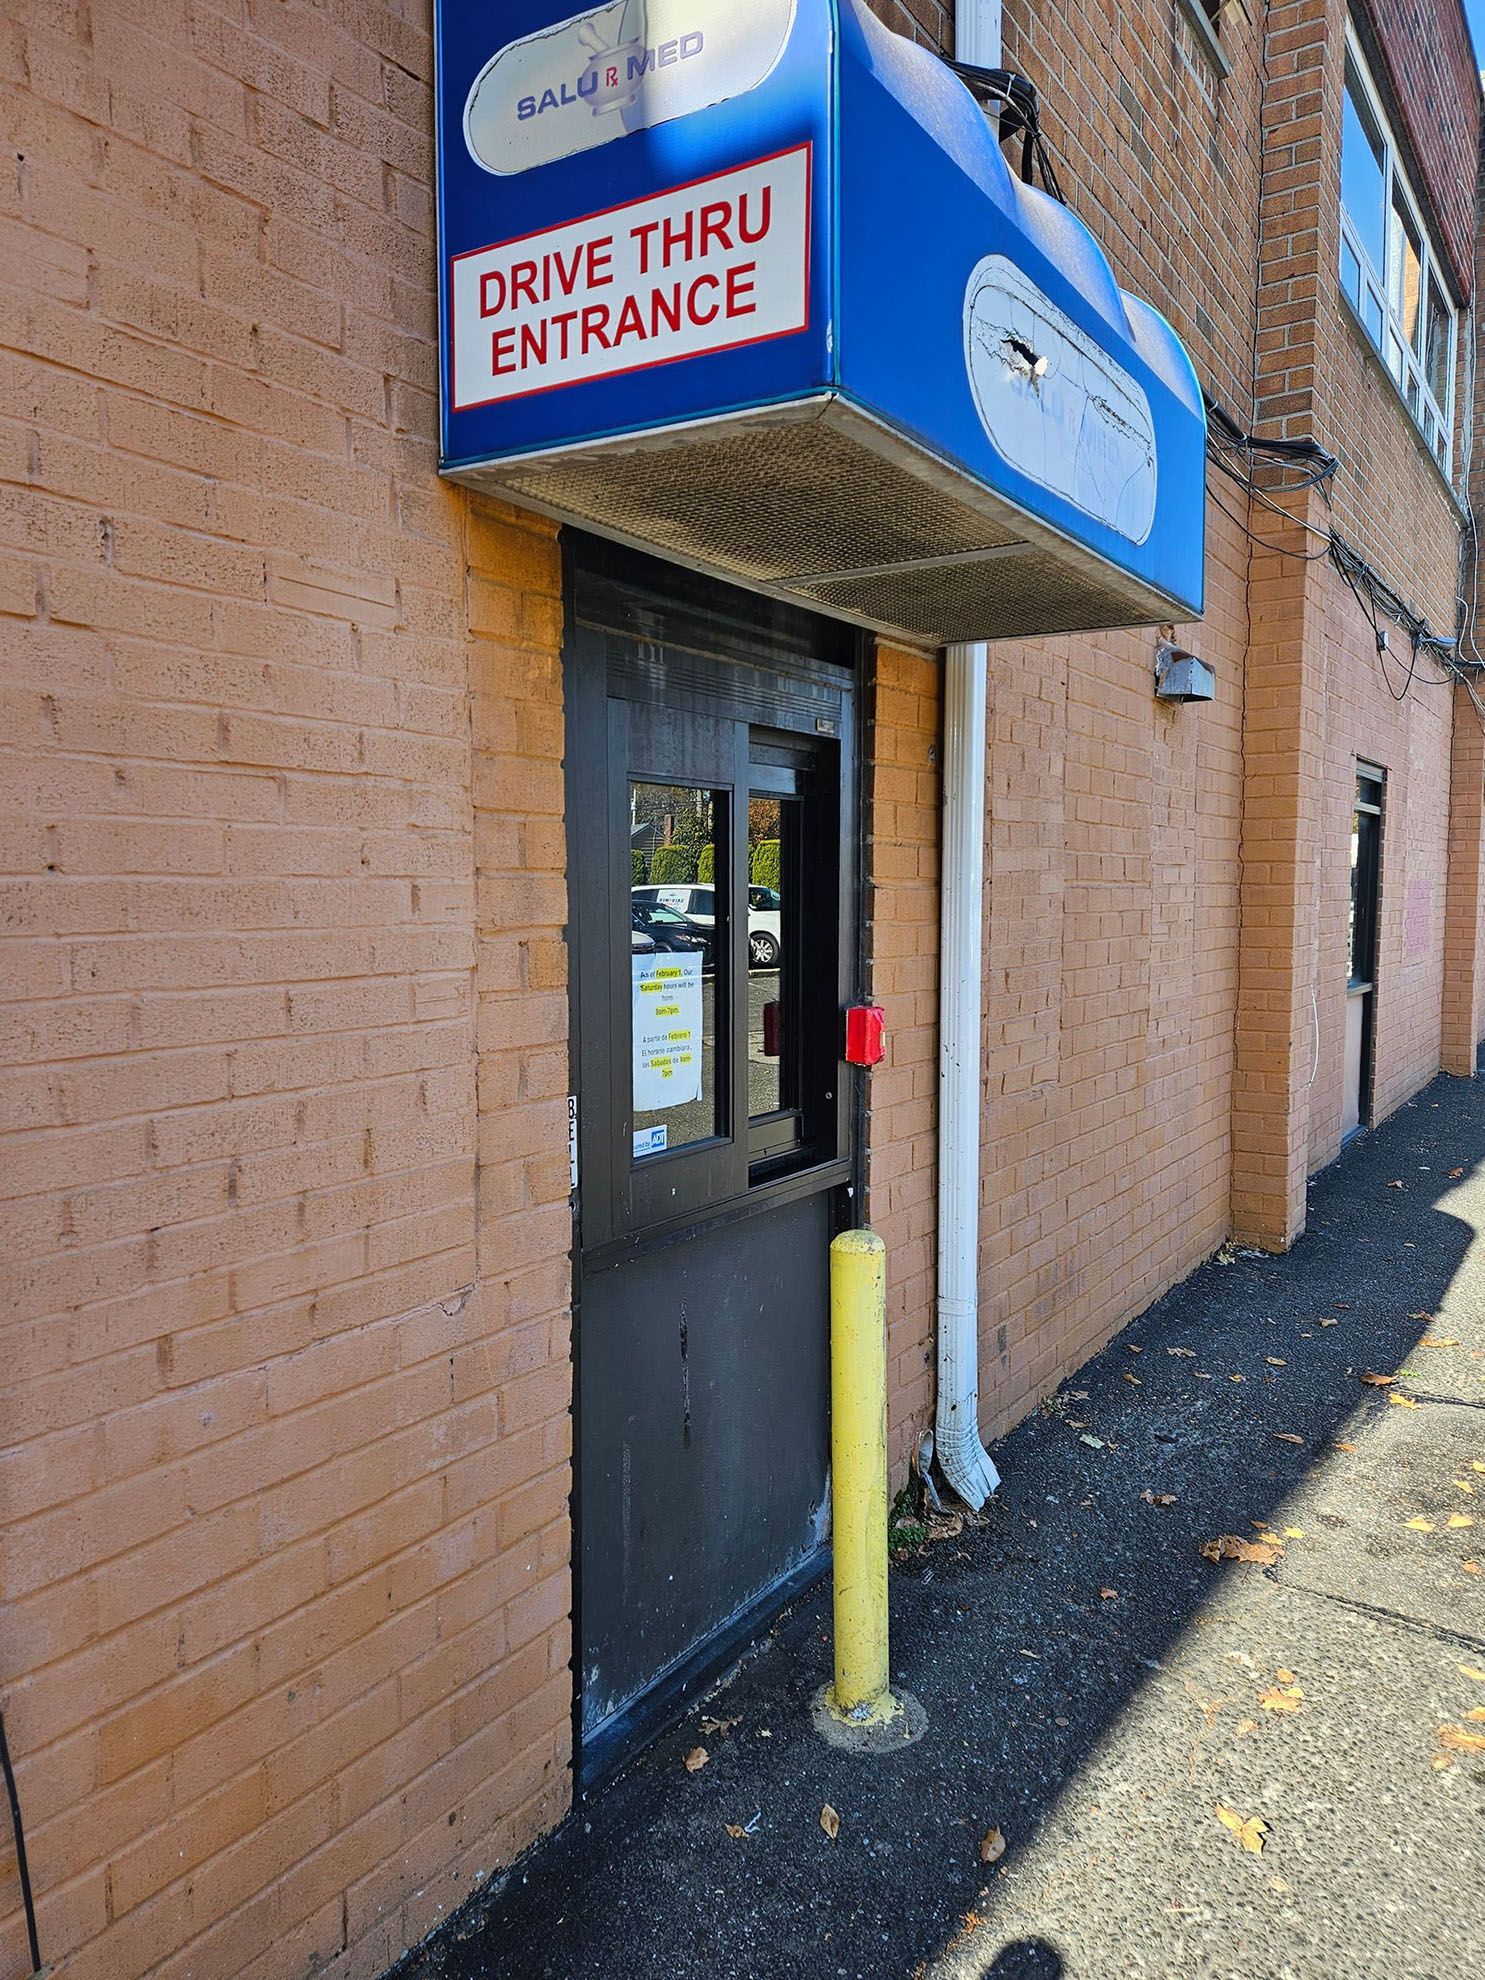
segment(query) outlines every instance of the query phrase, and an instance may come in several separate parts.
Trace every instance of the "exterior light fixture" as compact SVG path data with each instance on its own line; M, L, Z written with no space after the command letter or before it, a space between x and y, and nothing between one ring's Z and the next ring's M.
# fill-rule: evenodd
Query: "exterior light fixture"
M1213 669L1196 655L1169 642L1162 642L1157 649L1155 665L1155 691L1158 699L1178 703L1209 702L1215 699L1215 675Z

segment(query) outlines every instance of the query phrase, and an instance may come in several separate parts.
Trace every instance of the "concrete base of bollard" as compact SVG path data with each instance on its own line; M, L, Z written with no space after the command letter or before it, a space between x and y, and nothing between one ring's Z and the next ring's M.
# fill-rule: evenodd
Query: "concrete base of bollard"
M825 1742L842 1751L865 1754L889 1754L917 1741L927 1729L927 1715L921 1704L907 1691L887 1692L872 1706L858 1707L855 1713L843 1713L835 1704L832 1683L825 1683L810 1700L813 1729Z

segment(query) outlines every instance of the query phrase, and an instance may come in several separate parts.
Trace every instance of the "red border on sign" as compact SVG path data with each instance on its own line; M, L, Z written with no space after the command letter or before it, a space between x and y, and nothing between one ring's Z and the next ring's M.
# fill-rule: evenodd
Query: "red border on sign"
M799 334L808 328L810 317L811 233L813 190L813 141L809 141L610 206L555 225L559 227L583 225L677 193L691 190L802 152L805 156L805 192L803 287L804 314L797 324L735 341L575 377L474 401L460 402L454 399L454 345L453 270L458 261L516 245L557 231L552 225L449 257L449 377L451 409L455 414L629 375L760 344Z

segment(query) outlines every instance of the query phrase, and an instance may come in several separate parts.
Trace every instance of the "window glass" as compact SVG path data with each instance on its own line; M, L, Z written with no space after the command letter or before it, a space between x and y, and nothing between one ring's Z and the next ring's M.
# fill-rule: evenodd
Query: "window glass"
M756 794L750 799L748 845L749 868L748 951L749 972L748 1075L750 1117L757 1118L797 1103L788 1069L792 1062L795 1041L787 1036L791 1018L783 971L783 889L786 884L786 836L792 838L796 804L776 796Z
M718 965L725 967L724 918L702 923L687 913L698 874L710 881L725 861L723 830L725 803L720 793L688 787L636 782L631 785L631 935L633 1155L637 1162L722 1133L717 1062Z
M1452 317L1436 280L1430 275L1428 287L1428 304L1425 360L1428 386L1441 412L1447 413L1453 338Z
M1416 352L1421 352L1422 294L1421 233L1409 209L1400 186L1395 180L1392 203L1393 218L1389 236L1388 292L1390 304L1400 324L1405 341Z
M1342 202L1363 250L1370 258L1374 269L1380 273L1384 265L1384 143L1366 102L1360 81L1349 59L1346 66L1342 139Z
M1361 302L1361 264L1349 240L1343 237L1341 245L1341 276L1343 288L1354 303L1360 308Z

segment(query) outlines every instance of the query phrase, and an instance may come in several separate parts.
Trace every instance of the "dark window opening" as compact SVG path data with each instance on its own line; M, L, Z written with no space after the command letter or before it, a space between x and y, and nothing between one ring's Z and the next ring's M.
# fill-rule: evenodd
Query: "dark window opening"
M1379 910L1381 840L1385 771L1358 765L1351 845L1350 959L1350 987L1370 986L1375 980Z

